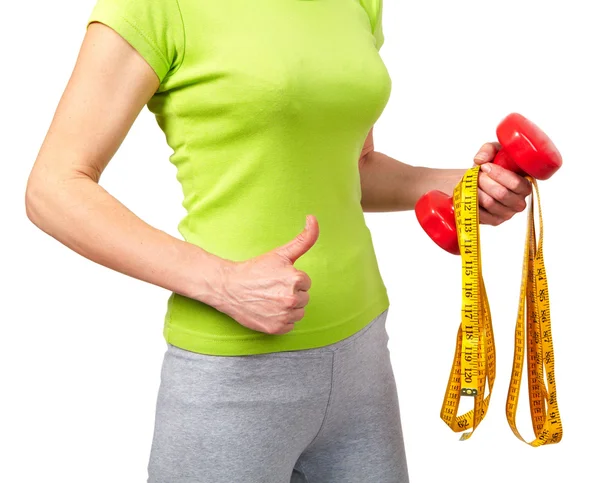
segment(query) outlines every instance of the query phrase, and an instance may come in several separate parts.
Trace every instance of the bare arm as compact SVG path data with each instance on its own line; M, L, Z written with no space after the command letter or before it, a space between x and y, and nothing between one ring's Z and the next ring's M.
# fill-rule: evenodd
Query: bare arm
M360 166L362 193L361 203L365 212L403 211L413 209L419 197L427 191L435 189L450 193L459 181L466 169L437 169L410 165L399 161L380 152L374 150L363 158Z
M143 58L115 31L101 23L91 23L86 33L74 69L59 103L28 180L25 198L27 215L36 226L57 240L86 258L127 275L204 302L219 308L221 300L217 288L221 285L222 271L230 262L207 252L199 247L176 238L144 222L99 185L100 175L121 144L139 113L159 86L159 79Z
M439 190L448 194L452 193L454 188L460 181L466 169L443 169L414 166L401 162L374 149L372 129L368 135L359 160L362 196L361 203L364 212L379 212L412 210L420 196L431 190ZM486 224L497 225L509 219L516 213L524 210L526 206L526 198L531 192L531 187L526 179L491 162L501 145L496 142L487 142L481 147L473 162L477 164L486 164L478 179L479 190L480 222Z

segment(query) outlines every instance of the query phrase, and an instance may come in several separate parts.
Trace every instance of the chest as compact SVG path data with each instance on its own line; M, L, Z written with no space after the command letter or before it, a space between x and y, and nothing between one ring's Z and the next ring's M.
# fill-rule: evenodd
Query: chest
M365 120L375 120L387 102L391 88L391 79L375 47L369 16L358 0L221 0L215 1L179 0L185 26L186 48L184 62L172 81L187 91L186 108L194 114L236 114L247 119L256 116L291 119L315 116L331 116L350 119L357 116Z

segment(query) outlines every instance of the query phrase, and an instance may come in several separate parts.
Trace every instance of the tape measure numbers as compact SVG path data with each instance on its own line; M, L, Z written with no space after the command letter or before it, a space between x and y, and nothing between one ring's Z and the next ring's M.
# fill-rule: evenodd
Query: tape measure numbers
M461 440L468 440L487 413L496 373L495 346L491 314L482 274L479 229L478 180L480 166L475 166L466 172L454 191L453 200L458 239L460 248L462 275L462 294L461 323L458 330L454 359L440 415L443 421L455 432L462 432ZM515 331L515 341L512 374L506 405L506 416L511 429L517 437L531 446L558 443L562 437L562 426L557 401L548 288L543 256L543 226L538 187L535 179L527 177L534 187L539 212L540 232L539 243L536 248L533 198L529 208L519 305ZM527 351L527 370L530 410L535 439L529 443L521 436L516 427L516 415L523 369L525 351ZM461 415L456 415L461 397L473 398L473 409ZM487 387L488 394L484 396Z

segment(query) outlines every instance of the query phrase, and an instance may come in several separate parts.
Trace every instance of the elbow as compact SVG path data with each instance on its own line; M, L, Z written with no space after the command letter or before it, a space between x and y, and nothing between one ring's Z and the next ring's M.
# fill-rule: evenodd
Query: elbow
M49 177L45 175L41 175L39 170L33 169L27 181L24 200L26 215L31 222L43 231L48 233L48 229L47 225L52 212L56 210L58 206L59 194L61 184L59 179L55 176Z
M40 207L44 206L44 201L46 194L45 192L47 188L43 180L39 179L32 173L28 179L25 192L25 209L28 219L35 225L41 228L41 211Z
M79 185L80 180L90 180L89 176L78 171L65 173L50 172L47 170L33 169L27 181L24 199L26 215L31 222L43 231L52 235L56 229L62 225L66 212L78 204L78 200L74 199L77 191L81 189Z

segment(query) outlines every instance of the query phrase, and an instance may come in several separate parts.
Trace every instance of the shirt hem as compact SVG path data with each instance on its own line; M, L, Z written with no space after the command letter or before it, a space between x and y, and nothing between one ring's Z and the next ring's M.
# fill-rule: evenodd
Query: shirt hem
M322 347L333 344L349 337L365 327L385 310L389 308L390 302L386 291L384 295L359 315L339 325L328 328L324 330L307 332L296 332L292 331L286 334L277 336L270 336L266 334L257 334L257 337L237 338L230 339L226 338L219 339L202 337L200 334L172 327L168 319L164 325L163 336L166 342L185 350L208 355L225 355L236 356L300 350Z

